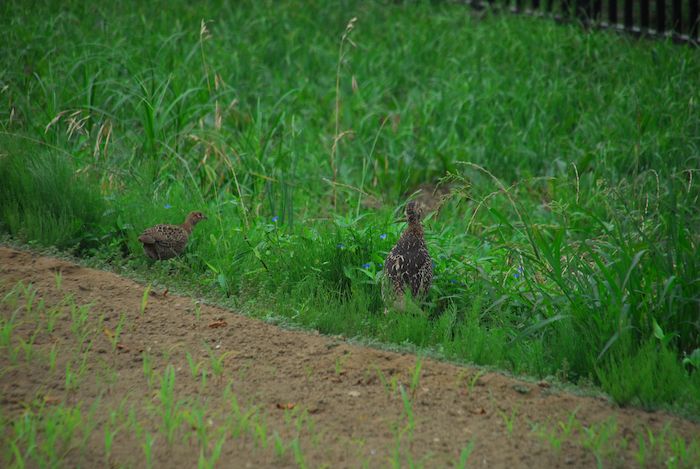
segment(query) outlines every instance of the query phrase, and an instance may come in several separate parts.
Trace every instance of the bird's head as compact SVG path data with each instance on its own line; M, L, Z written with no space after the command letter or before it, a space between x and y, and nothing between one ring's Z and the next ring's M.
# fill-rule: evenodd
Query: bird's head
M422 217L422 209L419 203L412 200L407 203L405 210L407 219L410 224L419 223Z
M186 223L190 225L190 226L194 226L195 225L201 221L207 219L207 216L205 215L201 212L197 211L193 211L188 214L186 221Z

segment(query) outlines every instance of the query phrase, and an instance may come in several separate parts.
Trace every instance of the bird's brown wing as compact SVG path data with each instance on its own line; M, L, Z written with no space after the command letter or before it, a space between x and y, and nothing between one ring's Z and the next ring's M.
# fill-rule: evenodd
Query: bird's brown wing
M182 227L175 225L168 225L162 224L146 229L140 236L138 240L145 244L156 244L169 245L181 243L187 239L187 234Z

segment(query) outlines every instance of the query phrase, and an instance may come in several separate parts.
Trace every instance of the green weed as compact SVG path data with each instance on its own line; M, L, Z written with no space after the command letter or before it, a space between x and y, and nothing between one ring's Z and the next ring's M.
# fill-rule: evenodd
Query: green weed
M109 414L109 420L105 424L103 428L103 432L105 457L105 462L109 463L111 457L113 446L115 436L119 433L119 429L117 423L118 414L116 410L112 410Z
M50 352L49 353L49 370L52 374L55 371L58 352L57 343L54 343L51 348Z
M413 370L411 378L410 389L411 398L414 399L416 394L420 379L421 369L422 371L423 358L419 355L416 360L416 363Z
M149 469L153 467L153 447L157 437L146 431L144 435L144 440L141 445L142 449L144 453L144 460L145 466Z
M471 394L474 388L478 382L481 377L485 374L485 370L479 370L473 375L469 381L467 388L468 392L468 394Z
M386 377L379 367L375 365L373 365L376 373L389 398L393 397L399 387L398 376L396 375L391 377L391 379L387 379Z
M278 433L275 430L272 437L274 448L275 453L278 458L283 458L286 452L286 446L284 442Z
M209 362L211 371L216 375L220 381L223 375L224 369L224 363L227 357L233 353L231 352L225 352L218 355L207 345L205 343L205 347L209 356Z
M18 310L14 310L8 319L4 317L0 318L0 346L7 349L11 348L12 344L13 332L17 325L17 318Z
M512 436L517 415L517 408L513 408L509 414L498 409L497 410L499 414L502 418L508 434L510 436Z
M12 449L13 459L11 463L21 467L26 464L41 467L56 467L61 464L67 453L72 449L81 447L78 443L83 416L79 408L72 408L60 406L37 413L27 411L18 419L13 422L12 431L8 441Z
M144 352L142 354L142 369L149 389L151 389L153 385L154 377L154 371L153 364L151 356L148 353Z
M159 406L156 410L156 414L160 417L166 442L170 445L174 442L175 434L182 422L183 416L181 412L182 402L176 399L175 392L175 371L172 365L168 365L160 377L160 387L157 394L158 398Z
M152 284L149 284L144 290L142 296L140 304L139 312L141 316L143 316L146 310L150 293L152 288Z
M116 352L117 346L119 343L120 336L126 322L126 315L123 313L121 313L116 327L109 336L109 338L113 353Z
M201 303L198 301L194 301L194 314L197 321L199 321L201 317Z
M294 460L298 467L302 468L306 468L307 466L303 453L299 439L296 438L291 441L290 446L292 452L294 456Z
M469 441L465 447L461 450L459 460L456 466L461 469L466 469L469 458L474 448L474 440Z
M56 322L62 313L61 309L58 307L47 309L46 314L46 331L50 334L54 333Z
M186 360L187 360L191 375L193 379L197 379L200 374L200 369L202 369L202 362L195 363L195 362L190 352L186 352Z
M223 446L226 441L226 434L222 434L216 441L208 457L204 455L204 449L200 450L200 454L198 462L198 469L213 469L218 461L220 457Z
M595 424L588 427L583 427L583 436L581 441L583 446L591 451L594 455L599 468L603 467L604 459L614 451L614 439L617 433L617 424L613 419L599 424Z

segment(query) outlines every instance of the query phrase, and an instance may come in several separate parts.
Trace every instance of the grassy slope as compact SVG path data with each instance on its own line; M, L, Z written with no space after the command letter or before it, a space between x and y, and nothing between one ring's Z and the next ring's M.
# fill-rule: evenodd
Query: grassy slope
M450 357L542 376L555 374L566 380L598 383L619 402L669 406L700 414L700 374L686 360L700 341L700 271L697 169L700 165L699 58L696 50L660 42L638 42L607 34L586 34L578 29L529 18L474 17L463 6L392 5L320 2L236 2L234 6L172 2L167 9L151 3L121 1L105 5L48 1L28 11L20 2L4 2L0 12L0 54L10 66L0 71L3 106L0 110L0 208L2 228L17 238L77 248L79 254L232 298L254 315L279 314L322 331L430 347ZM377 285L381 261L401 230L399 205L418 184L448 177L455 196L425 225L438 276L425 315L383 316ZM198 227L187 255L178 264L176 280L167 267L146 265L135 237L142 228L157 222L179 220L191 208L207 211L211 221ZM341 49L341 35L354 15L359 19ZM382 208L368 208L369 197L383 201ZM339 185L331 185L335 166Z

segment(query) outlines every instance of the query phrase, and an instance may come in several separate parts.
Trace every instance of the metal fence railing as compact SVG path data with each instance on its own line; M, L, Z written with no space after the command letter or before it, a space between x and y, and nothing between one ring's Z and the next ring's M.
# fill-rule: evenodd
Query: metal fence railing
M576 20L587 26L624 31L637 35L670 37L679 42L699 44L698 37L700 22L700 0L496 0L468 0L467 3L476 8L504 9L517 13L549 16L559 20Z

